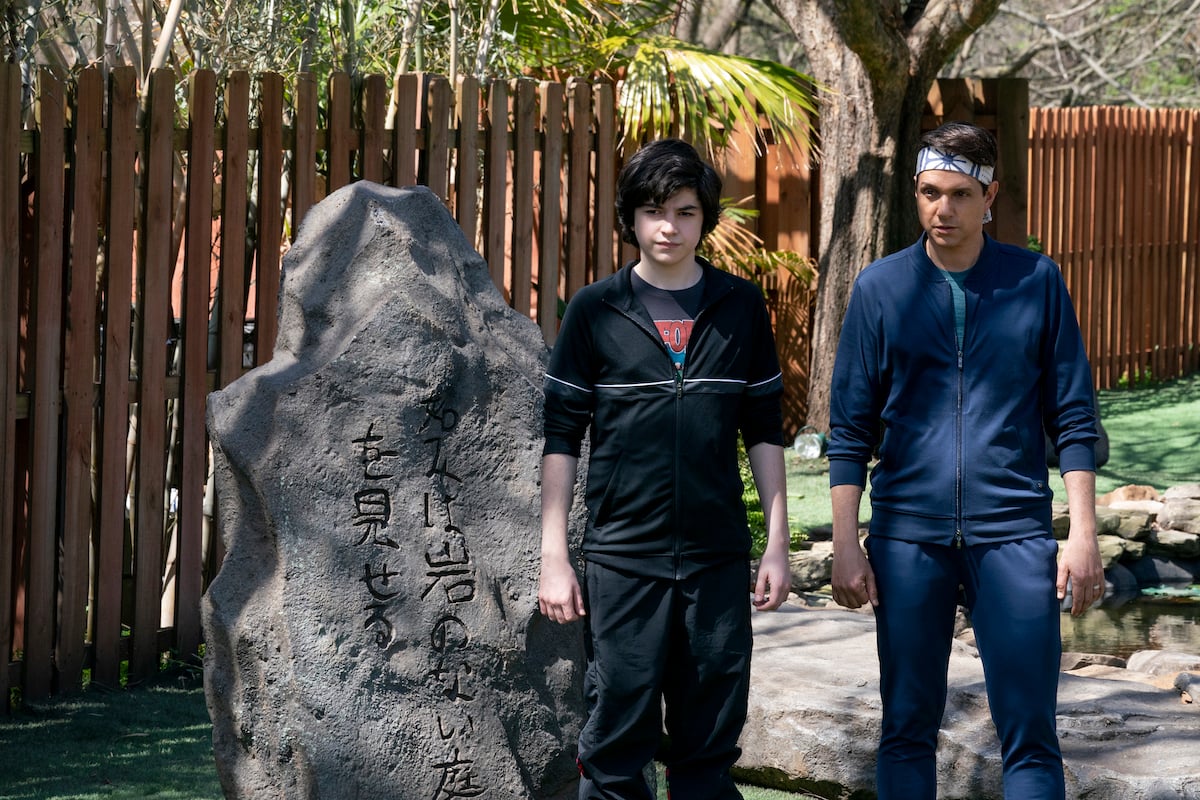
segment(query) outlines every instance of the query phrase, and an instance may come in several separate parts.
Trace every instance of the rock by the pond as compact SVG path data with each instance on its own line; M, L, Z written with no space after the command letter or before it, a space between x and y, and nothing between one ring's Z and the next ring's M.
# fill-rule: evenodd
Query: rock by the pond
M743 754L737 772L745 779L794 791L807 789L826 797L872 797L880 714L873 616L868 613L808 608L789 603L777 613L754 615L755 643L749 719L742 737ZM1060 685L1058 715L1069 800L1192 800L1200 796L1200 705L1182 703L1180 689L1063 673ZM1002 797L999 748L988 711L981 664L973 648L956 641L949 665L949 696L938 748L939 799L997 800ZM1133 673L1115 667L1089 666L1085 668Z
M1200 484L1187 484L1169 488L1162 496L1163 507L1158 516L1159 526L1200 535Z
M437 197L422 187L402 190L355 182L312 208L284 264L275 358L211 397L208 425L214 442L219 516L229 553L204 600L206 688L218 771L227 798L348 798L399 800L481 796L519 800L567 797L575 793L574 743L582 721L581 648L578 628L556 626L539 615L537 601L541 384L546 348L536 325L504 304L481 260Z

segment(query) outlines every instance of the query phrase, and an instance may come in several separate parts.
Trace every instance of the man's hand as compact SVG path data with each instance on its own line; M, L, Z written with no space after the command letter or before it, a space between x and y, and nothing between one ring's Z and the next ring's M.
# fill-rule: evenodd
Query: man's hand
M543 559L540 573L538 597L540 612L557 623L569 623L585 615L585 610L581 591L576 574L568 561L561 559Z
M1071 612L1073 616L1078 616L1102 599L1105 587L1105 579L1096 536L1071 533L1063 546L1058 566L1056 586L1058 600L1062 601L1066 596L1069 579L1072 598Z
M833 550L832 591L835 602L844 607L855 609L869 603L873 606L879 606L879 598L874 574L858 537L858 511L862 494L862 487L847 484L830 487L833 512Z
M1078 617L1103 597L1105 579L1098 543L1095 518L1095 477L1092 471L1072 470L1063 475L1070 515L1070 530L1059 559L1056 586L1058 601L1065 599L1069 578L1072 597L1071 614Z
M832 577L831 581L833 598L839 605L847 608L856 609L868 603L872 606L878 606L879 600L874 574L864 551L855 538L854 543L847 543L834 549Z

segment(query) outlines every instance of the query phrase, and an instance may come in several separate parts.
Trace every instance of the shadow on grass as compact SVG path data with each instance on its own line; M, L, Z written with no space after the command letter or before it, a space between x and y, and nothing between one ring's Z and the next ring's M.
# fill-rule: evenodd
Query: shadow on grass
M153 685L118 691L90 690L77 697L43 704L25 704L11 716L0 720L0 798L4 800L90 800L94 798L159 798L163 800L219 800L223 797L212 756L211 726L197 672L165 675Z

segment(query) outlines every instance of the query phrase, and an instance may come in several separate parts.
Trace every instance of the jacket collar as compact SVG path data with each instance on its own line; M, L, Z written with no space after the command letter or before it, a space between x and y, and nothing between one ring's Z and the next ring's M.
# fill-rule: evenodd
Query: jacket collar
M922 233L918 240L909 249L911 263L922 279L932 282L940 282L944 279L941 270L929 257L925 245L928 234ZM989 272L994 261L998 246L997 242L984 232L984 244L979 256L967 279L967 283L973 283L978 280L980 275L985 275Z
M614 279L604 294L605 301L626 312L634 310L637 305L632 286L633 269L638 260L632 260L626 264L614 275ZM703 271L704 286L701 309L706 308L733 287L734 281L729 274L717 268L704 258L697 256L697 260Z

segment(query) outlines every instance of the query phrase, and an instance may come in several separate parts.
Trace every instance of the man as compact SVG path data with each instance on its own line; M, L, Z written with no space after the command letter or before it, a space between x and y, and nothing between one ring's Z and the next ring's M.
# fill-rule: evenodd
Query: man
M672 795L683 800L739 800L729 769L739 756L737 741L746 716L751 648L750 608L777 609L789 592L788 541L780 400L782 385L769 319L760 291L747 281L718 270L695 254L701 240L716 226L720 211L720 179L688 143L667 139L639 149L619 175L617 209L624 239L638 247L639 258L612 276L582 289L568 306L545 381L545 440L542 482L543 533L539 604L544 615L558 622L585 621L587 720L579 738L580 799L653 800L642 772L659 751L665 721L670 745L661 753ZM737 456L739 431L744 441L767 521L768 540L753 593L748 559L750 544ZM586 494L589 517L582 544L586 581L580 587L567 549L567 523L582 438L587 431L591 445Z
M856 280L839 343L832 388L829 456L834 523L833 596L838 603L854 609L870 602L876 614L883 716L876 777L880 800L932 800L936 795L935 749L946 698L946 678L956 607L961 602L969 610L984 671L989 703L1001 744L1005 795L1012 800L1061 800L1066 792L1054 717L1060 660L1059 603L1070 590L1072 613L1079 614L1102 597L1104 582L1095 529L1093 448L1097 437L1090 370L1074 311L1057 265L1042 255L994 241L982 231L999 186L992 178L998 155L992 134L972 125L949 123L924 136L916 167L916 197L923 234L913 246L871 264ZM1043 427L1056 449L1072 517L1069 535L1056 566ZM865 554L858 537L858 511L869 461L879 458L871 473L872 516Z

